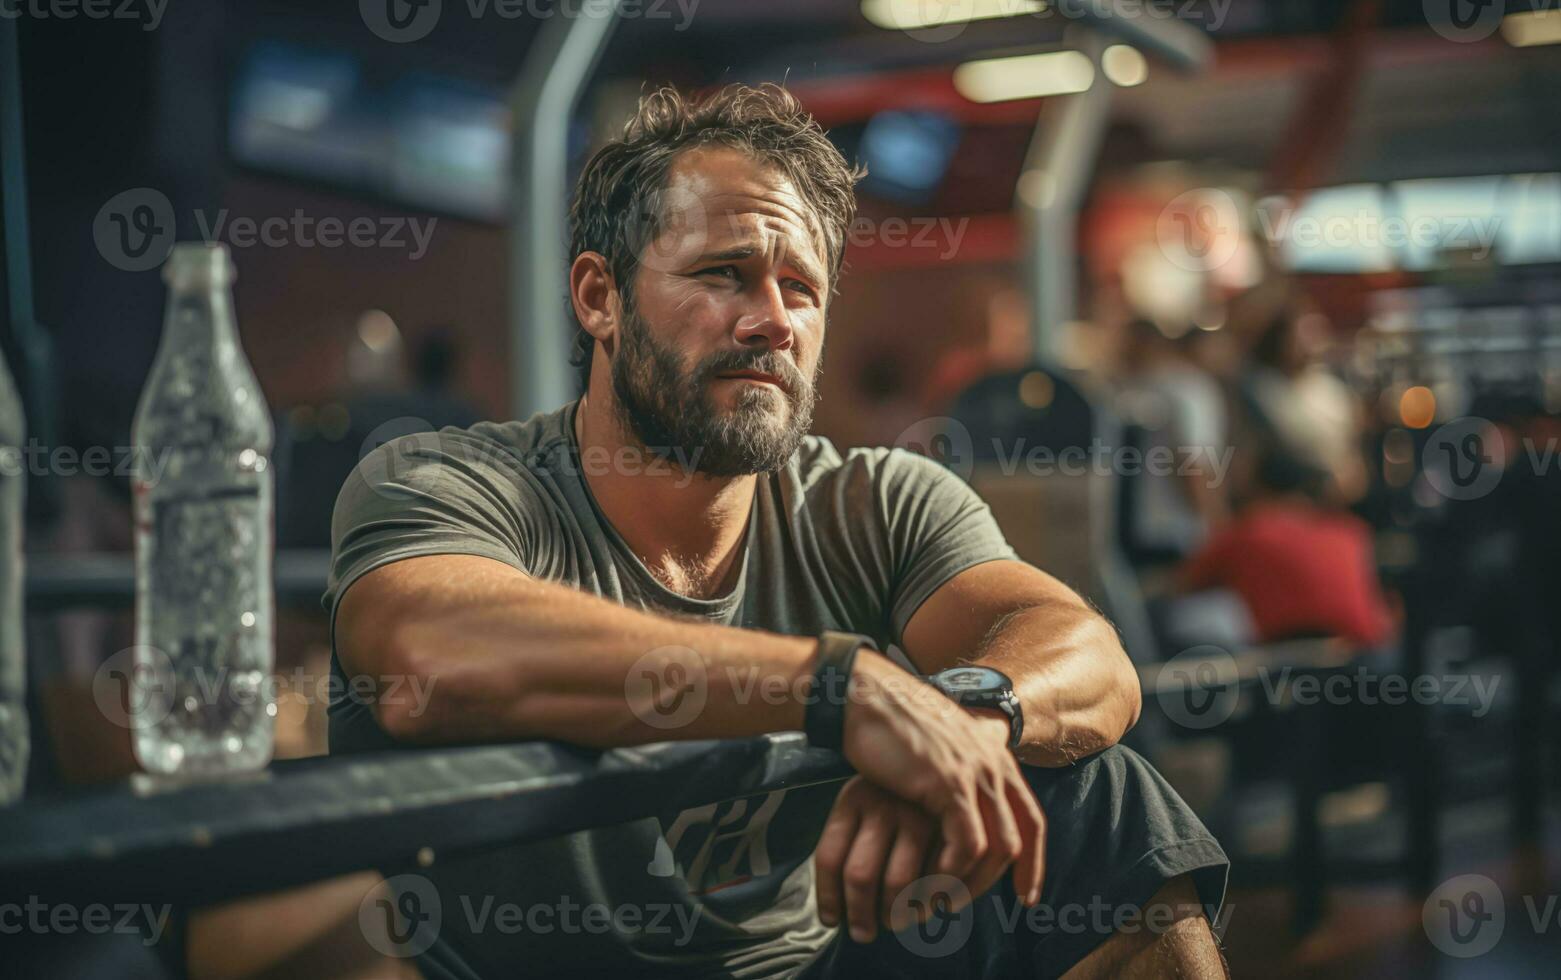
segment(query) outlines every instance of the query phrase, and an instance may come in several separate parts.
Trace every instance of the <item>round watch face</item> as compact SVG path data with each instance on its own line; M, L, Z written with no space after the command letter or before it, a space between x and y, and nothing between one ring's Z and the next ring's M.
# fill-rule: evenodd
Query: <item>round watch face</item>
M973 666L950 669L937 675L939 686L952 693L991 691L998 691L1011 687L1009 679L1000 672L990 668Z

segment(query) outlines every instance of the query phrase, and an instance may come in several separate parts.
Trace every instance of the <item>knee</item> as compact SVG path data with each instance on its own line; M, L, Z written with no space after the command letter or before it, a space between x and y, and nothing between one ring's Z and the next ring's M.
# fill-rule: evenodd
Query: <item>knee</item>
M1161 977L1168 976L1218 980L1230 975L1196 888L1189 877L1181 876L1166 883L1151 899L1138 909L1138 915L1065 973L1064 980L1090 980L1097 977Z
M1217 909L1223 894L1227 858L1201 821L1147 761L1130 749L1118 746L1097 754L1065 770L1043 770L1026 772L1039 804L1048 817L1047 870L1049 897L1091 893L1104 888L1134 902L1145 897L1139 889L1190 874L1207 902Z

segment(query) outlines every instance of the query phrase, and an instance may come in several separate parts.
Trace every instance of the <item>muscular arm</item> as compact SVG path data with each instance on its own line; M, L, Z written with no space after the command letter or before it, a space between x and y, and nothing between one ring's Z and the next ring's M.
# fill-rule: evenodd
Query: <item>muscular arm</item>
M943 585L916 610L903 633L906 653L922 672L930 674L959 664L974 663L1000 670L1012 679L1023 707L1024 741L1017 754L1028 764L1057 767L1115 744L1137 720L1141 705L1140 683L1111 625L1063 583L1022 561L992 561L968 568Z
M560 584L534 579L500 562L466 554L411 558L380 567L355 582L341 599L335 629L337 653L348 676L421 678L429 694L421 710L396 698L373 701L376 718L389 734L414 743L549 738L597 748L676 739L742 737L803 727L803 704L794 694L812 674L815 640L646 614ZM662 713L649 702L659 696Z

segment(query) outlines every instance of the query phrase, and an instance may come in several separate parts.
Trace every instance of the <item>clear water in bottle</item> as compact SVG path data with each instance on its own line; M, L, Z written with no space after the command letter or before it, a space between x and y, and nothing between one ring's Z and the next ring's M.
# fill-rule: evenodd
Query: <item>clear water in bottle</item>
M145 770L156 774L202 776L255 770L269 762L273 741L273 477L268 462L274 436L270 414L239 343L231 299L233 268L224 246L176 245L163 272L170 289L163 338L135 418L136 473L134 488L137 577L136 646L130 705L135 754Z

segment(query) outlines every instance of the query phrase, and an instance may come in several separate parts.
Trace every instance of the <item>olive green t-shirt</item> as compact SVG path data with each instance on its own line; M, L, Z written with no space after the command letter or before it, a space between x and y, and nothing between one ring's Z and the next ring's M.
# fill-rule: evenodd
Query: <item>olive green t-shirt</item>
M983 501L959 478L932 460L895 448L850 449L843 455L826 439L808 436L785 467L759 477L735 586L723 597L696 600L668 590L649 572L598 508L585 479L592 468L635 463L580 453L573 434L577 403L528 419L404 436L367 454L339 493L332 524L333 566L325 599L333 627L340 598L359 576L396 560L436 554L484 555L537 578L560 582L637 609L701 616L721 624L808 637L830 629L861 634L895 655L907 623L924 600L961 570L991 560L1015 558ZM810 859L838 785L774 792L437 864L423 875L438 892L442 917L436 941L419 958L425 975L517 977L535 972L614 973L670 972L680 976L764 978L793 975L813 960L834 934L816 918ZM330 707L330 750L342 754L391 744L361 700L343 695Z

